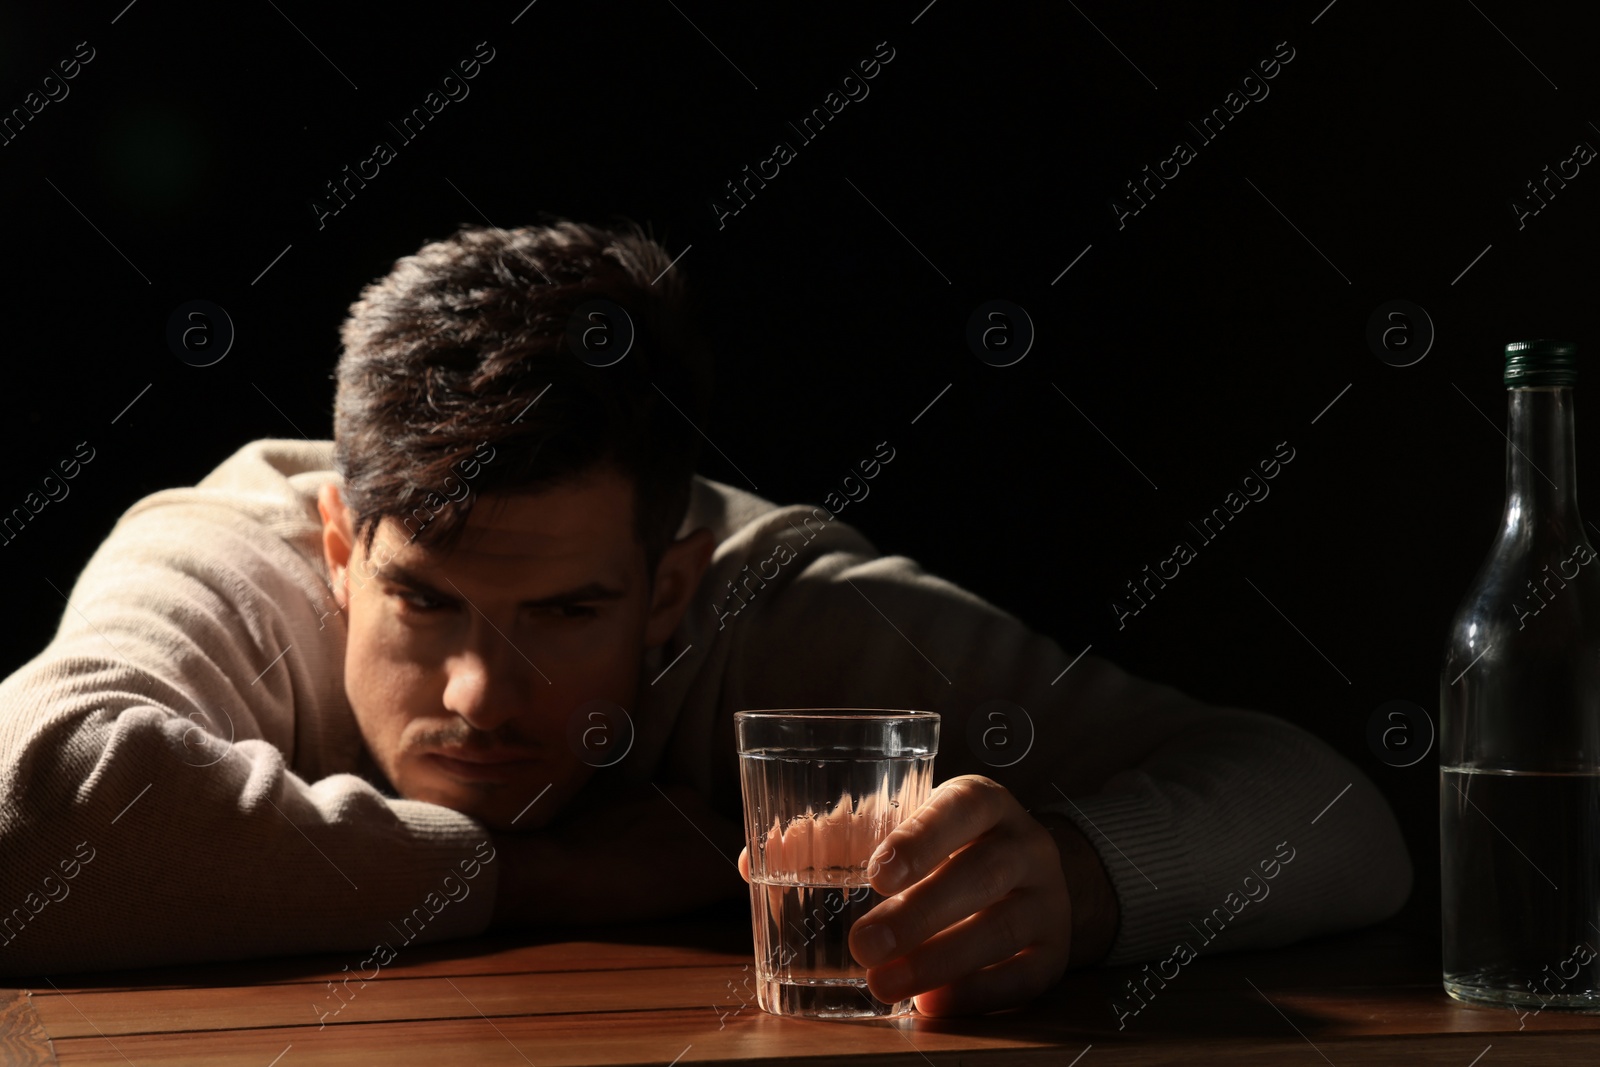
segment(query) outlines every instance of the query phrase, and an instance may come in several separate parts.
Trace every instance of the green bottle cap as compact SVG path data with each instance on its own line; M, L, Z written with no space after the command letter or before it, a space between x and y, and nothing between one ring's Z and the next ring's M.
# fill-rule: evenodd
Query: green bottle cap
M1576 385L1576 343L1543 339L1512 342L1505 346L1504 384L1509 388L1520 387Z

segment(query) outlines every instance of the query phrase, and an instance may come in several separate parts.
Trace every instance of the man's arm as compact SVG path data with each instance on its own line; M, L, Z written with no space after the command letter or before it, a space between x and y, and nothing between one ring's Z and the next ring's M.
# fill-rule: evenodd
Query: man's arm
M1317 738L1282 720L1256 712L1207 705L1165 685L1137 678L1092 653L1075 658L1003 611L902 557L879 557L868 541L837 520L810 546L795 532L810 510L780 509L767 521L772 542L786 538L804 552L724 624L740 670L722 698L732 706L867 706L924 708L943 715L937 779L980 774L1005 786L1037 820L1056 822L1055 838L1088 903L1074 963L1093 957L1114 964L1169 955L1181 937L1203 949L1195 931L1228 927L1215 949L1266 947L1377 921L1397 911L1411 888L1412 867L1392 812L1367 776ZM1027 754L974 744L968 721L995 707L991 700L1019 705L1033 726L1010 714L1010 740ZM1115 892L1115 909L1095 902L1104 889L1086 852L1092 851ZM758 538L749 559L770 554Z
M41 653L0 684L0 962L9 976L349 949L351 970L371 971L371 950L477 934L489 923L498 871L488 833L472 819L434 804L387 798L355 773L332 773L311 781L292 770L285 753L296 753L296 765L350 763L351 752L335 752L334 716L312 714L314 702L340 699L341 631L319 630L323 608L313 571L280 537L231 509L202 505L154 508L120 523L75 584L57 634Z
M1113 886L1101 857L1087 837L1069 817L1051 812L1041 812L1036 816L1055 842L1071 901L1071 944L1068 965L1074 967L1093 965L1103 961L1110 949L1119 925L1119 906Z

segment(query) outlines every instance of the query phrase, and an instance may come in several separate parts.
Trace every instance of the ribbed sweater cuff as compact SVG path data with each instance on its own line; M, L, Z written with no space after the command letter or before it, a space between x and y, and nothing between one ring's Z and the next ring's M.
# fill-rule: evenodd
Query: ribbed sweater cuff
M1072 820L1096 849L1112 883L1120 911L1119 928L1104 965L1117 965L1168 955L1188 929L1185 921L1199 912L1199 902L1188 898L1203 879L1190 867L1190 844L1184 841L1173 824L1170 808L1160 795L1122 792L1084 797L1041 805L1034 810L1059 814Z

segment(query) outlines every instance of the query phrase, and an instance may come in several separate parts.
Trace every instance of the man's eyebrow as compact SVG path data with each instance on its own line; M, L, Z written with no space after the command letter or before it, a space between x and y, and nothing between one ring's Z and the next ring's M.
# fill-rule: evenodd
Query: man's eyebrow
M523 601L521 606L532 607L552 607L585 602L622 599L625 595L624 591L597 581L591 581L580 586L544 597ZM378 577L439 599L452 600L461 595L457 592L440 589L409 568L390 562L379 569Z

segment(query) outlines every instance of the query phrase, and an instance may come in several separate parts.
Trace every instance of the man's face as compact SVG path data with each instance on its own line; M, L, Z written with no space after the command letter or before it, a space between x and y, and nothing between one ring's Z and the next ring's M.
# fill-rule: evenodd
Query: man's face
M479 497L457 544L442 550L412 542L410 530L391 518L381 521L369 553L356 542L336 485L324 489L319 499L330 580L348 620L345 691L372 757L401 796L448 806L498 829L533 830L549 822L595 771L568 741L568 721L588 701L603 700L634 712L643 649L663 643L675 628L709 558L714 539L703 528L668 547L652 584L633 522L633 484L613 468L600 465L568 484L535 493Z

